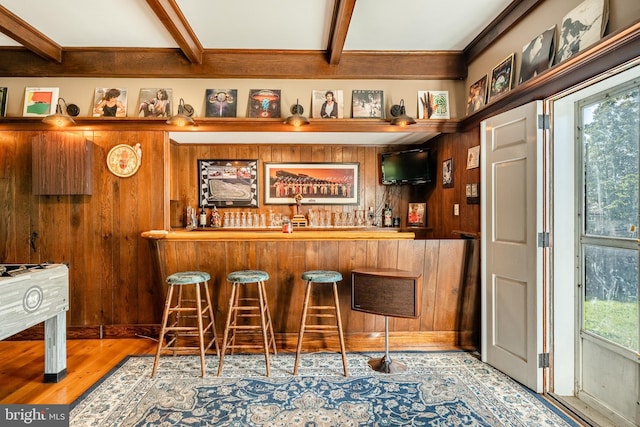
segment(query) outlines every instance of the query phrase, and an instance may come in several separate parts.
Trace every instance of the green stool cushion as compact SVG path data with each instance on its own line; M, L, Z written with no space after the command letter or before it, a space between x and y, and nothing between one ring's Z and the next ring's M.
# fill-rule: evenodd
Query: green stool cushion
M227 279L229 282L236 283L251 283L265 281L269 279L269 276L267 272L258 270L243 270L239 271L236 271L228 274Z
M192 284L204 282L210 280L210 276L208 273L200 271L186 271L184 272L178 272L171 275L167 277L166 281L170 284L175 285Z
M332 283L343 280L342 274L336 271L318 270L313 270L311 271L307 271L302 274L302 280L309 281L319 283Z

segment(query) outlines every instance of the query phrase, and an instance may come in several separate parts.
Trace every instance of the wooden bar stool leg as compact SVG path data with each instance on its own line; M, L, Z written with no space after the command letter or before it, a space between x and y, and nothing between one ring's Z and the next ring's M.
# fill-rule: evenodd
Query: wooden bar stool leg
M345 347L343 331L338 294L337 284L335 281L333 284L333 289L334 299L339 337L340 346L345 377L349 376L348 375L347 363Z
M169 285L167 292L167 296L163 313L161 328L159 336L157 349L151 375L152 379L155 376L160 355L163 344L170 308L173 295L173 285Z
M220 352L219 364L217 372L217 376L220 376L223 367L225 352L226 354L228 336L229 332L229 328L233 315L234 300L236 302L237 294L237 283L233 283L232 286L231 297L230 295L229 301L227 317L225 324L222 348Z
M304 333L306 325L307 312L308 308L311 290L311 282L307 280L305 291L300 327L296 352L296 356L294 364L293 376L297 374L300 357L302 346Z
M268 310L265 305L266 304L265 297L264 282L261 281L257 283L258 289L259 304L260 314L260 320L262 329L262 333L264 346L264 351L266 367L266 376L269 377L270 375L270 368L269 353L270 343L268 337L268 327L270 327L270 319L268 326L265 317L265 310L268 317Z
M264 303L264 307L266 314L267 322L268 326L267 326L270 337L269 343L271 348L272 346L274 355L277 355L277 351L276 347L275 336L273 330L273 324L271 319L269 306L267 298L266 286L264 281L259 284L259 286L263 296Z
M200 287L202 283L196 283L196 309L197 317L198 333L199 347L201 366L201 374L203 378L205 375L205 346L203 328L202 315L201 292Z
M208 281L205 285L205 293L206 301L208 308L208 314L210 321L210 325L212 332L212 340L215 345L216 351L216 355L219 356L220 352L217 336L214 315L213 311L212 302L209 290ZM206 345L208 349L212 343L211 342Z

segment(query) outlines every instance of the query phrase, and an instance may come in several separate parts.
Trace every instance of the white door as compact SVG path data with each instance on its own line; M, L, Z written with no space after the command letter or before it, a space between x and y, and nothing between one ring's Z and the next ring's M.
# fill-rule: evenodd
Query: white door
M542 103L538 101L523 106L483 121L481 125L481 157L482 177L481 181L482 291L482 359L524 385L537 392L543 392L543 378L545 369L539 367L539 355L543 355L543 249L538 247L538 233L543 231L543 130L538 129L538 117L543 118Z

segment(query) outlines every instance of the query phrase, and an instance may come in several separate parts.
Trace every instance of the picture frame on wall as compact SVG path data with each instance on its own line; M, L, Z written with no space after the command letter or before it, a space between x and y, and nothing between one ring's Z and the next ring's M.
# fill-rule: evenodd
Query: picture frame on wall
M453 158L448 159L443 161L442 168L442 183L444 188L453 188Z
M26 87L25 90L23 113L23 117L44 117L51 114L55 114L59 95L59 88L50 87L46 88Z
M514 72L514 61L515 55L513 52L492 69L489 85L489 91L488 100L489 102L505 94L511 90L513 82Z
M320 163L264 163L264 196L265 204L285 204L292 205L297 203L296 196L301 195L300 204L311 205L358 205L360 190L359 162L347 163L322 162Z
M127 111L127 100L128 92L126 88L115 88L104 87L100 88L96 88L94 93L93 114L92 112L93 117L126 117Z
M554 25L523 46L520 69L519 84L523 83L528 80L536 76L546 70L552 65L555 53L555 43L556 25Z
M467 116L479 110L486 104L487 94L487 76L486 74L470 86L469 91L467 102Z
M281 90L277 89L252 89L249 91L248 108L247 116L251 118L281 118Z
M236 117L237 111L237 89L205 89L205 117Z
M468 149L467 160L467 169L471 169L478 168L479 166L480 149L480 145L476 145L478 146L471 147Z
M141 88L139 96L139 104L137 114L140 117L168 117L172 116L172 99L173 91L169 88Z
M311 118L335 119L344 117L343 108L343 90L335 89L328 90L312 90L312 111Z
M8 88L6 87L0 87L0 117L4 117L6 116L6 112L8 99Z
M198 198L200 207L210 208L215 207L219 208L232 207L258 207L258 159L245 160L229 159L198 159L198 168L199 191Z
M437 90L439 91L419 91L419 100L421 108L419 110L419 118L440 119L450 119L449 96L448 91Z
M380 90L352 90L352 118L385 118L384 97L384 91Z
M558 42L558 50L555 55L554 64L557 64L571 57L580 51L592 45L601 39L604 34L609 18L609 0L585 0L563 17L560 29L560 36Z
M407 223L409 227L424 227L426 223L426 203L408 203L408 210Z

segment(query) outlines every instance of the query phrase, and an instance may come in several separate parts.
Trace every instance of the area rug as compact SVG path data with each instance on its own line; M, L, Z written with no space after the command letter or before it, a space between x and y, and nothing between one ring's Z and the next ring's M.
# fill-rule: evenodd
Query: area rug
M216 376L218 357L207 356L207 376L201 379L199 358L194 356L162 356L155 378L150 378L153 356L130 356L71 406L70 419L71 426L333 426L579 426L538 396L503 374L478 360L473 354L462 352L392 352L391 359L406 364L407 370L401 373L387 374L374 371L368 365L369 360L382 354L348 353L349 378L343 376L340 354L318 353L302 355L298 375L292 376L295 354L280 354L271 357L271 377L265 377L264 355L227 355L221 377Z

